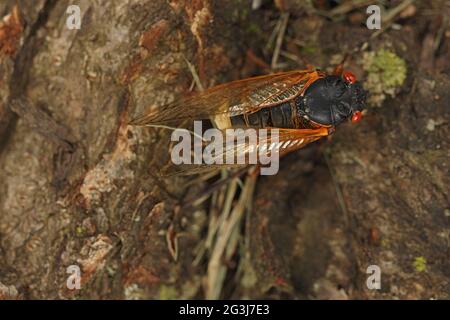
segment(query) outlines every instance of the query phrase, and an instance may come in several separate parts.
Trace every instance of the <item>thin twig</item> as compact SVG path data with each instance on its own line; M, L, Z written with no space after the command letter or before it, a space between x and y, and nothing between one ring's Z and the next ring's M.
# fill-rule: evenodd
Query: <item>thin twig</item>
M271 65L272 69L274 69L278 68L278 61L283 41L288 23L289 19L289 13L287 12L283 12L285 13L282 13L280 18L281 22L279 32L278 31L275 47L272 58Z
M404 0L403 2L394 8L391 9L383 15L383 17L382 22L384 27L372 34L371 38L375 38L379 36L382 33L388 30L391 26L394 21L396 16L401 13L404 9L416 1L414 0Z
M340 186L338 183L334 173L330 164L328 155L324 151L323 155L324 155L325 162L328 168L336 193L338 202L345 217L348 217L348 212Z
M238 241L237 240L240 235L240 222L246 211L251 200L256 182L256 175L249 175L246 180L238 201L231 211L229 205L225 206L221 216L226 218L220 225L217 236L208 266L207 273L206 298L209 299L218 299L220 296L226 274L226 268L222 262L223 258L230 258L233 254L235 252ZM230 203L230 199L229 197L227 202Z
M444 13L443 18L442 24L441 26L437 33L436 38L434 42L434 52L436 52L438 50L443 38L445 31L448 27L449 26L448 23L449 23L448 19L449 19L447 15L445 14Z
M188 59L183 55L183 57L193 77L195 83L200 91L204 91L204 87L201 81L194 65L190 63Z
M265 46L263 51L266 56L273 46L278 33L281 26L281 21L282 20L278 19L272 32L271 35L270 35L266 45Z

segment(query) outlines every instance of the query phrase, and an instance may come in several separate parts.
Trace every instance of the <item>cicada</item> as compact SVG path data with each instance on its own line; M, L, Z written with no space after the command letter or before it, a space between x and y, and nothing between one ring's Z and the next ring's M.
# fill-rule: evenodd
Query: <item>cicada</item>
M218 129L225 130L231 128L251 128L273 130L277 131L278 141L277 146L280 156L303 147L314 141L332 134L337 126L347 120L355 122L361 118L361 112L364 108L367 93L352 72L345 71L339 65L332 74L313 69L290 71L254 77L222 84L203 91L185 96L168 105L155 109L148 109L131 121L131 125L139 126L171 124L185 120L211 120ZM245 153L254 148L248 146L241 148L235 147ZM265 141L259 141L258 144L271 145L270 137ZM264 148L269 152L271 148Z

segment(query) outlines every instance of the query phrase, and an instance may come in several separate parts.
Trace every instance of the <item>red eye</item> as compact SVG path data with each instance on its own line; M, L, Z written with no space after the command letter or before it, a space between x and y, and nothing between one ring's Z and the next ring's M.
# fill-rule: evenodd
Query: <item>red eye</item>
M351 119L352 123L355 123L359 121L362 117L362 113L359 111L355 111L357 112L354 112Z
M348 83L353 84L356 82L356 77L353 73L349 71L345 71L343 74L343 76L344 80Z

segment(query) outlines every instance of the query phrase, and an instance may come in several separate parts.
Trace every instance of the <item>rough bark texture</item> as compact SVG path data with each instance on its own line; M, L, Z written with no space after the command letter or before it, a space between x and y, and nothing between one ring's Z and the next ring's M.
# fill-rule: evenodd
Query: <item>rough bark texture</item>
M17 2L23 27L18 38L0 36L3 49L7 40L17 48L0 53L0 298L125 298L132 299L203 298L204 265L193 266L193 251L204 235L205 209L179 210L179 198L199 191L200 185L182 188L186 180L178 177L162 180L155 174L169 163L169 131L140 129L126 125L130 116L150 105L159 106L188 91L193 81L184 59L194 64L205 87L255 74L262 63L247 51L262 52L279 13L272 3L252 12L247 1L176 0L78 1L83 13L81 30L69 30L66 26L68 0L12 1L0 2L0 16L7 16ZM379 108L371 108L360 125L340 127L331 141L319 143L283 158L279 175L259 179L252 214L245 227L250 240L242 280L223 291L223 298L450 298L450 241L448 108L450 100L449 30L440 19L448 10L443 1L419 3L416 15L406 16L402 31L390 29L371 40L372 31L358 25L362 17L346 15L344 20L332 21L291 0L290 9L289 37L314 46L302 51L286 44L286 50L306 56L310 63L327 67L333 64L330 58L367 40L372 51L388 46L407 63L407 79L395 98L387 98ZM366 289L366 268L374 263L382 268L382 290ZM82 290L68 291L66 267L79 264L82 271ZM364 76L360 51L348 62L358 75ZM177 248L168 248L175 237ZM293 63L286 68L299 68Z

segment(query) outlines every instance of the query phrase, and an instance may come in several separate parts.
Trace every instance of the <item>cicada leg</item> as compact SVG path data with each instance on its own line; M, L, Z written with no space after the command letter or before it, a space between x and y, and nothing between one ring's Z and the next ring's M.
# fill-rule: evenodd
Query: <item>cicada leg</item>
M346 82L352 84L356 82L356 77L352 72L345 70L344 70L343 66L349 55L350 54L345 54L345 55L342 61L334 68L333 75L342 76Z
M346 53L343 58L341 62L334 68L333 75L336 75L341 76L343 74L344 70L343 66L347 59L348 59L349 55L350 54Z

